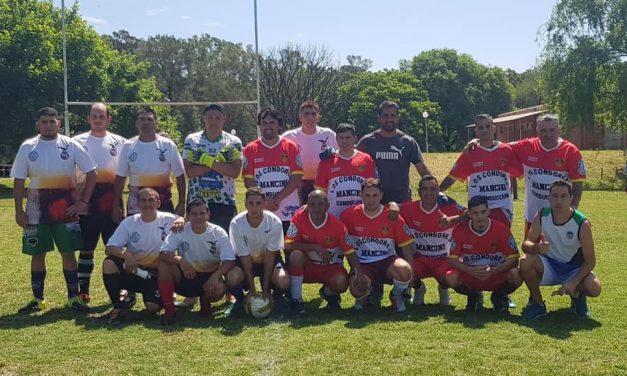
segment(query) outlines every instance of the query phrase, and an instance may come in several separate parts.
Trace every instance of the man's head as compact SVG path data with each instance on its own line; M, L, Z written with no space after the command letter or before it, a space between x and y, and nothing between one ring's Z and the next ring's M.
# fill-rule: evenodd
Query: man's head
M492 143L495 138L495 128L492 116L488 114L480 114L475 117L475 128L474 126L475 133L480 142L485 142Z
M337 126L336 132L336 139L338 146L341 151L352 151L354 148L357 140L355 128L354 124L342 123Z
M224 108L221 104L215 103L211 103L204 108L203 112L202 119L204 126L207 131L215 130L221 132L224 128L226 121L226 113Z
M307 100L300 105L299 110L299 120L303 127L308 128L313 128L319 123L320 119L320 109L319 105L316 101L312 100Z
M138 132L141 137L146 137L151 138L155 137L156 133L157 125L157 114L152 108L147 107L140 110L137 115L136 121L136 125Z
M37 115L36 126L39 132L41 138L45 140L51 140L56 138L58 134L60 127L60 122L58 112L54 108L50 107L44 107L38 110Z
M377 210L380 206L383 195L382 186L380 179L374 178L367 178L362 184L361 197L364 204L365 209L369 211L373 211Z
M259 113L258 118L258 125L260 126L262 137L262 139L269 141L274 141L279 135L279 131L283 128L284 124L283 118L281 114L278 110L270 108L265 108Z
M395 101L386 100L379 105L377 113L377 121L381 130L385 132L395 132L398 127L400 121L399 114L399 106Z
M97 133L102 133L106 131L112 120L109 110L105 104L101 102L98 102L91 105L87 120L90 127L91 131Z
M543 146L547 148L551 148L556 147L560 136L560 132L559 119L557 115L553 114L542 114L537 119L537 134Z
M307 202L307 209L313 218L314 217L321 218L325 216L329 207L328 197L326 193L320 190L314 190L308 195Z
M266 195L262 188L255 186L247 189L245 196L245 207L249 214L253 217L258 217L263 214L264 209L266 204Z
M142 215L148 215L155 214L161 203L159 195L157 191L152 188L142 188L138 193L138 205Z
M425 175L420 179L418 190L419 196L423 204L430 207L436 204L439 191L438 181L434 176L430 175Z
M186 208L188 220L194 225L203 224L210 219L210 215L209 208L206 202L203 199L197 198L188 203Z
M481 231L486 229L488 225L489 221L489 217L490 211L488 207L488 199L484 196L473 196L468 202L468 215L471 221L471 225L473 229Z
M556 212L560 212L569 211L571 207L574 198L571 183L563 180L557 180L550 185L549 192L549 204L552 210Z

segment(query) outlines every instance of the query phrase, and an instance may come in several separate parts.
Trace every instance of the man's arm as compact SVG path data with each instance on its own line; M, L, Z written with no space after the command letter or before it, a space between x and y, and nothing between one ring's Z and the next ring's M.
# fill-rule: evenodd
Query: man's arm
M413 265L413 260L415 252L415 250L412 244L405 246L401 248L403 257L410 265Z
M427 175L432 175L424 160L419 162L418 162L413 166L415 166L417 171L421 177Z
M490 267L489 272L493 275L507 271L512 268L513 268L517 267L519 259L518 257L508 257L505 262L499 265L494 267Z
M285 242L285 251L300 250L306 253L312 252L317 254L324 262L328 263L331 258L331 254L327 249L320 245L316 243L289 242Z
M440 184L439 190L443 192L447 190L449 188L455 183L455 179L454 179L449 176L447 176Z
M176 214L180 216L185 216L186 194L186 183L185 174L182 174L176 177L176 183L178 194L178 201L176 209Z
M596 257L594 249L594 244L591 229L590 222L586 219L582 224L580 230L580 239L584 261L576 275L562 285L558 291L560 291L564 294L571 294L576 291L577 287L581 282L594 268L596 264Z
M81 197L78 197L76 202L68 208L67 213L70 216L74 216L84 212L88 208L91 197L96 184L96 169L88 172L86 175L85 183L82 192Z
M122 206L122 194L125 182L126 182L126 177L121 176L117 175L114 183L113 192L113 201L112 218L115 223L119 223L124 215L124 210Z
M581 182L573 182L572 184L573 196L573 201L571 206L575 209L577 209L581 200L583 191L583 183Z
M527 235L525 240L522 245L523 252L531 254L539 254L546 255L549 250L549 245L543 237L541 232L540 213L537 213L535 217L531 227Z
M233 178L237 178L240 173L242 165L242 159L238 159L228 162L224 162L216 161L213 165L213 169L217 172L225 176Z
M252 178L245 177L244 180L245 189L246 188L248 188L256 186L256 183L254 179Z
M263 252L264 272L262 288L262 292L264 296L270 297L270 287L273 273L276 262L275 252L265 251Z
M256 287L254 282L253 269L252 259L250 255L245 256L238 256L241 263L248 286L249 293L253 294L257 293Z
M186 159L183 159L183 163L185 171L185 173L189 179L196 177L203 176L210 172L212 169L206 166L190 162Z
M15 218L16 222L19 226L24 228L27 223L27 216L25 212L23 207L23 203L25 192L25 179L14 178L14 183L13 194L15 206Z

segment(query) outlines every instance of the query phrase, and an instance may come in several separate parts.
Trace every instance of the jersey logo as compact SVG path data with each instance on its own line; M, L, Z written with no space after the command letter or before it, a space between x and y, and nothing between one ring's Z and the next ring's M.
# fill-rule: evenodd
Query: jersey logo
M557 159L555 162L556 166L561 167L564 165L564 160L562 159Z
M66 160L69 158L69 154L67 150L69 147L69 145L64 146L66 147L61 146L57 147L62 150L61 151L60 155L61 159Z
M35 151L33 151L28 154L28 159L31 161L35 161L37 160L39 156L37 152Z
M165 154L165 152L169 149L165 148L163 149L157 148L158 152L159 150L159 155L158 159L162 162L165 162L166 159Z
M503 159L500 160L500 165L501 167L505 167L507 162L507 160Z
M574 233L572 231L568 231L566 234L566 237L570 240L572 240L574 236Z
M386 235L391 231L390 227L386 226L383 226L381 231L382 231L383 234Z
M248 238L247 236L243 236L243 241L246 247L248 247Z
M139 242L141 238L140 234L137 232L133 232L130 237L130 242L135 243Z
M327 147L327 143L329 136L326 136L328 137L323 140L318 140L316 141L321 142L321 150L323 150Z
M162 226L157 227L161 230L161 239L163 242L166 238L167 237L167 233L165 231L166 226L167 228L167 223Z
M580 159L578 165L577 171L579 175L584 176L587 174L586 167L584 162L583 159Z
M280 158L282 162L287 162L288 160L288 154L286 153L282 153L284 154L281 154Z
M390 150L394 151L398 153L402 159L403 153L403 151L405 147L401 147L400 150L397 146L393 145L390 145Z
M298 230L294 223L291 223L288 228L287 232L287 236L290 237L294 238L293 237L297 236L298 232ZM269 233L269 230L268 231Z
M302 160L300 154L298 154L295 159L295 160L297 167L302 168Z
M325 236L325 244L329 245L333 244L334 240L335 239L331 236L327 236L326 238Z
M456 249L456 242L453 238L451 241L450 248L452 250Z
M129 156L129 161L132 162L136 161L137 160L137 156L138 156L136 152L132 152Z
M207 242L209 245L209 252L212 254L216 254L217 252L217 248L216 243L218 242L214 241L207 241Z
M183 252L185 252L189 251L190 247L190 244L188 242L184 241L182 241L179 247L179 250Z
M365 165L363 164L361 164L357 166L358 171L362 172L365 171Z
M508 245L509 245L511 249L517 250L518 249L516 241L512 235L511 234L508 240Z
M118 156L117 155L117 151L116 146L120 143L116 140L113 141L108 143L108 144L110 148L109 152L112 157Z

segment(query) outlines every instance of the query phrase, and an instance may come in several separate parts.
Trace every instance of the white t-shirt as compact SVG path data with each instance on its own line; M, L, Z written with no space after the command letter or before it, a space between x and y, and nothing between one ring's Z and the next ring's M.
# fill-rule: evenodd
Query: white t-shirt
M338 149L335 132L328 128L316 126L316 132L311 135L306 134L302 131L302 127L286 131L283 136L296 142L300 148L300 153L303 165L304 172L303 179L308 180L314 180L320 163L319 154L328 146Z
M170 232L162 246L160 251L173 253L178 250L178 255L189 262L197 272L210 272L215 270L216 265L223 261L235 261L235 256L226 231L217 225L210 223L204 232L200 234L194 233L190 222L185 224L183 232L179 233Z
M26 212L28 219L28 224L38 224L71 222L72 218L67 217L66 212L67 208L73 204L76 198L76 167L85 174L96 169L95 163L80 144L70 138L59 134L55 140L44 140L37 136L27 140L20 146L13 165L10 176L19 179L30 179L27 199Z
M151 222L144 222L141 218L141 214L135 214L124 219L117 228L106 245L120 248L124 248L134 256L140 266L149 267L156 267L160 250L170 230L172 224L177 217L176 215L170 213L158 211L156 219Z
M229 230L229 236L234 251L237 256L251 256L254 263L263 263L263 256L262 252L266 251L275 252L284 249L284 239L281 219L270 211L264 210L264 217L260 225L255 228L251 227L246 216L247 211L239 213L231 222Z

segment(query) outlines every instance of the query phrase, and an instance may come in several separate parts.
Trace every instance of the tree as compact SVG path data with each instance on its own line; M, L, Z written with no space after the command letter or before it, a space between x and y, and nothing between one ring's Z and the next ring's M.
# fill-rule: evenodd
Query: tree
M541 66L542 72L541 89L543 97L549 106L560 114L565 125L580 125L588 128L600 123L607 127L625 130L627 126L627 0L560 0L554 9L543 36L546 42L541 58Z
M514 90L502 68L485 66L476 62L469 54L458 54L454 49L436 49L420 53L410 61L401 61L401 70L412 72L428 91L430 100L439 104L442 111L441 122L443 143L449 148L454 149L462 146L466 141L464 127L472 122L475 115L482 113L497 114L511 110Z
M514 99L513 104L515 108L520 109L540 105L541 103L540 95L538 91L538 86L540 78L540 71L536 66L521 73L518 73L510 69L506 69L506 74L510 82L514 87Z

